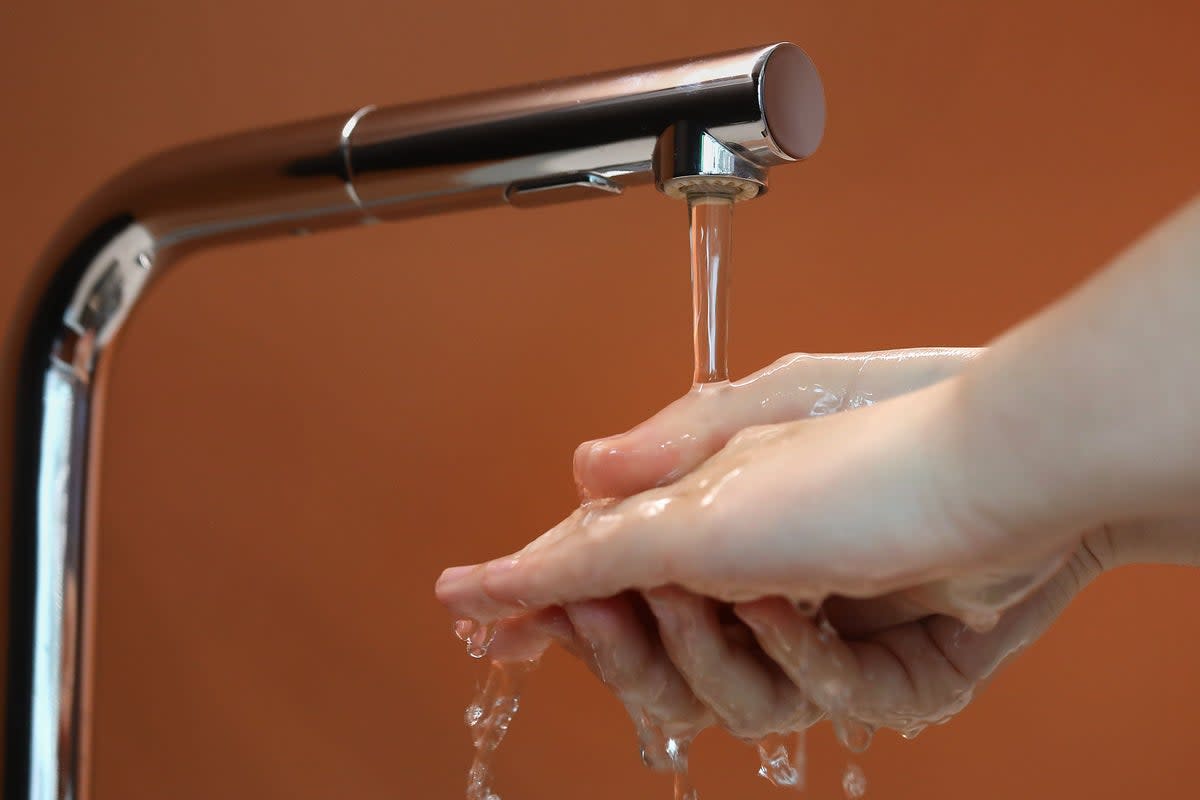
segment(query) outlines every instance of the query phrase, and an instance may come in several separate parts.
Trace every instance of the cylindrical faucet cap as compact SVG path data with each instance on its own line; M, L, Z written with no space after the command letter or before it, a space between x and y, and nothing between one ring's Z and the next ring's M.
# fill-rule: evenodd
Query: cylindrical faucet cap
M735 199L750 199L763 193L766 188L767 172L765 168L734 151L719 141L706 130L687 121L680 121L664 130L657 140L653 160L656 183L661 192L671 197L684 198L695 192L712 192L726 194Z
M781 153L794 160L806 159L817 149L824 132L826 108L822 82L813 62L801 48L793 44L783 43L772 49L766 60L759 85L759 100L769 138Z

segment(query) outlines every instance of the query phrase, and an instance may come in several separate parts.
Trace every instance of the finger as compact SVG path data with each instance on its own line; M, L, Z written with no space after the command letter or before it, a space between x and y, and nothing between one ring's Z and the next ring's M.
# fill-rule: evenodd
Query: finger
M787 603L771 600L737 606L738 614L751 627L762 646L794 681L836 720L864 723L871 727L887 726L911 734L927 725L941 722L959 711L970 700L974 682L964 675L949 659L922 622L905 623L860 640L845 641L797 612Z
M943 557L941 540L904 539L904 558L896 558L896 551L864 546L822 517L822 505L847 505L853 514L876 512L861 507L859 488L829 484L828 469L808 470L809 463L821 465L834 455L828 443L846 445L847 437L831 426L842 419L815 425L805 422L743 429L721 453L677 483L616 502L586 505L519 553L481 565L447 570L437 584L438 598L457 614L485 621L514 615L526 610L615 595L629 589L647 589L672 584L722 600L739 600L771 594L820 597L846 586L863 596L889 591ZM804 445L820 456L817 460L796 458L798 441L810 438ZM906 407L891 406L888 413L906 418ZM837 457L844 461L856 457L854 449ZM806 469L799 474L793 466L798 460ZM903 519L893 519L890 527L903 526ZM874 441L860 430L855 438ZM805 501L816 510L805 514ZM849 504L836 502L844 494Z
M932 640L959 672L978 684L986 682L1001 666L1021 652L1053 623L1077 593L1099 574L1097 567L1083 552L1077 552L1053 577L1030 596L1002 614L994 626L984 631L972 629L958 619L942 616L929 618L925 624Z
M719 453L679 482L620 501L585 507L517 555L442 576L437 593L453 610L480 618L512 615L526 608L538 608L671 584L727 601L772 595L817 599L833 593L869 598L977 565L990 543L980 533L981 545L926 524L939 488L930 484L942 443L925 440L925 430L943 409L945 387L933 387L853 415L745 428Z
M611 598L570 604L564 608L573 626L579 649L587 651L585 661L601 680L612 689L638 724L643 715L658 722L668 736L693 736L713 721L708 710L697 698L668 657L640 598L628 593Z
M858 599L832 595L821 606L821 612L839 634L848 639L860 638L894 626L918 620L936 613L926 605L911 597L906 589L878 597Z
M959 620L974 630L985 631L996 625L1004 611L1017 605L1032 594L1060 571L1071 557L1071 553L1055 553L1036 562L1023 564L1018 567L997 567L947 579L929 582L908 590L910 600L929 609L932 615L943 615Z
M457 618L480 624L488 624L497 620L518 615L521 609L519 604L501 603L487 595L483 587L483 580L486 563L476 565L451 567L444 570L435 585L435 597Z
M509 662L538 660L553 642L558 642L570 649L574 647L574 632L567 614L560 608L547 608L505 620L495 626L494 635L486 636L483 647L475 651L496 661Z
M753 631L765 651L832 716L844 715L872 726L888 726L910 737L929 725L941 723L960 711L987 683L999 668L1044 632L1079 590L1097 573L1079 553L1035 593L1001 615L995 626L986 631L975 630L951 616L935 615L892 627L855 641L843 641L817 625L785 601L768 600L736 605L735 611Z
M697 698L713 711L723 726L736 736L744 738L760 738L769 733L787 731L810 725L816 715L797 687L763 657L743 627L738 624L722 624L715 601L672 588L646 592L646 599L657 620L664 647Z
M930 617L942 615L958 619L979 630L985 630L995 624L1003 610L1017 603L1043 583L1062 563L1062 556L1056 556L1044 564L1026 567L1018 571L994 572L931 582L876 597L858 598L830 596L821 607L821 611L839 634L848 639L858 639L889 628Z
M854 684L860 680L857 661L844 642L820 628L813 618L797 610L794 605L780 598L766 598L759 600L735 604L734 612L750 629L763 650L780 668L787 677L804 692L811 702L827 712L840 713L849 705L849 695Z
M896 626L930 617L945 616L962 621L974 629L984 631L995 625L1004 610L1016 604L1039 587L1063 562L1063 556L1055 556L1043 564L1025 567L1018 571L983 573L930 582L877 597L855 598L836 596L828 598L822 606L821 611L840 635L850 639L861 638Z
M528 610L611 596L632 588L648 588L670 582L667 555L684 530L693 534L700 529L694 517L681 510L682 499L666 489L642 494L618 503L582 508L516 554L477 565L450 568L442 573L435 590L438 599L458 616L486 622L518 615Z
M528 544L517 553L482 564L452 567L443 571L435 586L435 596L459 617L486 623L506 617L518 615L527 608L549 607L560 603L531 604L524 598L502 598L491 595L486 580L489 567L498 572L504 564L515 565L522 559L528 559L543 550L550 548L558 541L592 528L595 522L609 522L611 504L595 502L580 507L551 529ZM592 595L600 598L608 594ZM573 597L569 599L588 599L581 597Z
M457 618L475 623L488 623L506 614L496 614L495 603L479 596L482 592L483 564L451 567L443 570L435 585L435 596Z
M704 386L694 390L629 432L582 444L576 451L574 463L577 484L583 497L624 497L671 482L694 468L722 447L741 428L827 414L881 400L926 386L956 373L981 351L961 348L930 348L840 355L791 355L734 384Z

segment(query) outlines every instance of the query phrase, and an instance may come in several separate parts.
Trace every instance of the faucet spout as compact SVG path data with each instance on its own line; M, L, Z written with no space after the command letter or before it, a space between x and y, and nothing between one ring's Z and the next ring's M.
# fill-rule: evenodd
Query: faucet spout
M149 158L120 175L80 207L47 249L22 298L0 360L0 454L12 492L0 492L0 517L10 519L3 797L7 800L88 800L91 656L101 403L112 343L147 289L171 263L190 251L235 241L495 205L523 208L582 198L616 196L632 186L654 182L668 195L681 195L709 180L748 198L765 190L767 169L807 157L817 148L825 123L821 82L811 61L797 46L785 43L635 69L410 105L359 110L186 146Z

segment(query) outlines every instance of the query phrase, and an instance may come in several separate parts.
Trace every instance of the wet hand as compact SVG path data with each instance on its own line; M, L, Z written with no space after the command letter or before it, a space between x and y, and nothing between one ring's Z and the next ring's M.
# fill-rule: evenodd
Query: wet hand
M580 448L575 463L583 495L626 499L593 501L512 557L445 571L438 585L439 598L458 613L487 621L522 611L670 585L729 602L777 595L814 604L831 595L872 598L899 593L926 612L948 612L980 628L1051 575L1079 537L1073 530L1017 539L1014 530L972 507L968 470L955 448L954 382L939 381L972 359L974 350L923 350L849 356L788 358L741 383L696 390L631 432ZM852 408L854 413L809 419Z
M438 585L439 596L460 614L521 620L530 608L561 608L552 634L616 691L635 719L644 714L683 735L716 723L744 739L805 727L828 715L847 746L863 746L871 730L882 725L910 732L957 712L1002 661L1037 636L1111 555L1111 528L1065 538L1055 551L1042 541L1023 548L994 534L987 522L930 502L938 493L922 491L921 436L889 440L887 425L865 418L897 404L868 405L933 386L973 360L976 350L920 350L846 356L790 357L738 384L693 392L629 433L581 446L576 457L577 478L584 497L629 497L622 502L594 501L499 569L499 573L527 577L497 591L487 564L449 572ZM749 469L752 484L776 481L757 501L704 499ZM873 477L892 500L872 505L837 485ZM841 542L814 525L822 513L835 525L838 502L856 532ZM809 502L816 514L789 516L786 506L792 501ZM891 424L907 434L919 432L917 415ZM789 538L803 535L818 540L797 554ZM627 561L640 553L674 574ZM780 477L815 485L793 495ZM873 440L854 429L866 423L875 429ZM858 409L827 421L811 418ZM892 517L910 520L911 536ZM887 563L908 565L889 574Z
M622 693L641 691L641 700L673 696L691 708L693 698L734 732L755 732L824 712L909 730L960 708L997 665L1041 632L1083 584L1107 567L1138 560L1200 565L1200 463L1197 459L1195 340L1200 201L1190 203L1066 297L997 339L979 360L969 352L937 351L789 359L741 384L693 393L627 434L585 447L576 457L581 486L593 497L624 498L594 502L514 556L443 573L437 594L456 614L516 620L536 609L561 608L571 647ZM632 668L614 660L633 653Z

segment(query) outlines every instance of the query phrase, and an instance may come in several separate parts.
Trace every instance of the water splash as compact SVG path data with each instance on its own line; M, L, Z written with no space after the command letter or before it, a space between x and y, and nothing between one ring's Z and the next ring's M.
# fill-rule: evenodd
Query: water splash
M467 708L464 717L475 748L475 753L468 775L466 794L467 800L500 800L499 796L492 788L494 754L506 735L513 719L519 708L520 693L527 677L538 662L503 662L492 660L485 684Z
M805 735L802 730L793 734L770 734L754 742L760 759L758 775L778 787L799 790L803 789L805 780Z

